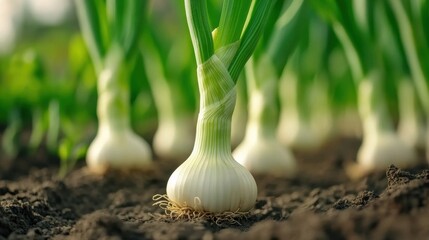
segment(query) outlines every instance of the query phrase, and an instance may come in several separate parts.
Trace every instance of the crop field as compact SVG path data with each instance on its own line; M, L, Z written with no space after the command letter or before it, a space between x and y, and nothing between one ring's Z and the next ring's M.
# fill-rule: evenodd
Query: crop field
M429 0L166 0L0 0L0 239L351 239L429 239Z

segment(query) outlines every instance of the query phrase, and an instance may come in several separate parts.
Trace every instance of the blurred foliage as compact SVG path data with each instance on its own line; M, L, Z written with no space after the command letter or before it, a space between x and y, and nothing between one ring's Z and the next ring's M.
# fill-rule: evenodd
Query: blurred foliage
M33 31L25 32L17 43L14 52L0 57L0 137L2 137L2 146L0 150L0 159L6 156L13 158L20 152L25 153L31 153L41 148L47 148L51 154L60 158L62 167L61 174L64 174L64 169L73 166L75 161L85 156L87 147L95 135L97 123L96 110L97 92L95 71L79 30L75 20L67 23L67 28L56 27L46 28L36 27L39 31ZM132 104L132 121L136 128L138 133L150 136L156 126L156 112L142 64L139 58L133 68L130 80L130 100Z

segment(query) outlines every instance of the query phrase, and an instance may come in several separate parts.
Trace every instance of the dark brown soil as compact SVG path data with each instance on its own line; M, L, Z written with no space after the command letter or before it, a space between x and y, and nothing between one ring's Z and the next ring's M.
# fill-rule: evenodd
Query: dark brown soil
M259 190L259 195L255 207L247 218L240 220L240 224L216 223L203 220L171 220L163 214L163 210L153 204L152 196L156 194L164 194L167 180L174 166L162 161L156 162L156 171L149 173L110 173L104 176L96 176L89 173L83 163L63 179L57 178L58 160L42 151L31 154L23 154L12 161L0 157L0 222L0 239L262 239L429 239L429 169L422 159L422 166L412 169L399 169L393 166L382 172L372 174L361 180L353 181L347 178L344 170L346 165L352 162L360 142L351 138L331 143L318 153L310 154L297 153L301 173L294 179L275 178L268 176L256 176Z

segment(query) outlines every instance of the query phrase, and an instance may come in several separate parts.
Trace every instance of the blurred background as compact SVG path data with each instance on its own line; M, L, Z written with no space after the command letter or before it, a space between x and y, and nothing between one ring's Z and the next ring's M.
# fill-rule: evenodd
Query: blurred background
M84 158L87 146L95 136L97 123L96 114L96 105L97 95L96 83L97 79L85 45L80 32L73 0L0 0L0 135L1 139L0 156L0 161L8 160L31 155L41 151L47 157L68 161ZM156 125L156 112L145 75L135 71L131 82L132 119L140 119L135 121L139 133L147 137L152 135Z
M94 68L81 34L73 0L0 0L0 161L32 156L40 151L69 168L79 159L84 159L87 147L97 132L96 104L97 98L97 79ZM296 97L300 110L304 117L298 117L298 121L312 117L311 134L317 134L321 127L320 112L329 114L324 140L337 136L362 137L361 120L357 111L357 93L353 73L354 66L349 64L344 45L347 40L341 38L341 27L352 42L348 50L355 50L361 59L363 71L368 74L375 69L382 69L384 79L378 90L387 101L388 116L395 126L400 125L401 115L399 87L402 78L414 79L409 96L417 98L415 93L418 73L426 82L428 74L428 58L429 32L428 30L429 0L400 1L407 15L401 20L392 1L365 1L355 0L348 3L332 0L321 1L313 0L309 5L308 21L301 21L299 27L306 30L297 38L296 50L290 49L290 63L286 67L287 71L296 73L300 87L288 85L281 95ZM149 24L144 26L143 35L151 35L154 46L157 50L167 78L181 78L173 88L182 93L184 109L195 114L198 100L195 71L195 63L187 29L182 1L155 0L150 2L142 15ZM136 66L131 70L130 85L131 120L133 129L151 143L159 122L156 97L150 88L154 88L145 71L143 61L139 55ZM416 115L419 123L425 114L424 102L427 83L423 82L423 94L414 103L416 111L406 113ZM211 26L217 26L222 1L209 1ZM416 43L404 42L404 20L411 20ZM235 109L246 110L246 91L238 85L241 105ZM406 50L414 48L419 50L414 66ZM242 139L245 124L242 119L239 125ZM411 108L408 103L403 105L403 109ZM414 117L415 129L419 130ZM294 87L295 95L289 92ZM284 100L293 103L293 98ZM326 103L321 107L315 103Z

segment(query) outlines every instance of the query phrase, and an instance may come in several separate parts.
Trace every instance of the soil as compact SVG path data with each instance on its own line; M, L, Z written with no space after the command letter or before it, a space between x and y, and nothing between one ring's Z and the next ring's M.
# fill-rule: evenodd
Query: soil
M312 154L296 153L301 172L294 178L290 179L266 176L256 176L259 193L255 206L248 216L235 223L222 222L218 223L203 219L193 220L178 220L167 217L162 209L153 205L152 195L164 194L167 180L175 166L167 161L156 161L154 172L110 173L103 176L94 175L88 172L83 161L63 179L58 177L58 160L44 151L22 153L13 161L0 156L0 239L207 239L394 239L429 239L429 169L422 156L422 164L414 169L398 169L394 165L383 171L371 174L359 180L350 180L345 173L346 165L352 163L360 143L358 139L343 139L334 141L326 146L322 150Z

